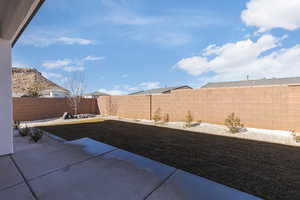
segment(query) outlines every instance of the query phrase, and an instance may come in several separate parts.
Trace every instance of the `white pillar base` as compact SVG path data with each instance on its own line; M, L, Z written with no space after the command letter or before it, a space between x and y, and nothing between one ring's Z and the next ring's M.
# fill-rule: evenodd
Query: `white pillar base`
M12 120L13 122L12 113L12 102L11 75L12 71L11 66L11 45L10 41L0 39L0 155L4 155L13 153L13 139Z

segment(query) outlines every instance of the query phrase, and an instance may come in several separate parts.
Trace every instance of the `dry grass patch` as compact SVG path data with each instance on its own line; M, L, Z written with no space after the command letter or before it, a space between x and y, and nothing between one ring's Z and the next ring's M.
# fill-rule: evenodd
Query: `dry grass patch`
M106 120L107 119L97 118L94 118L90 119L83 119L71 121L65 120L60 122L46 123L44 125L40 125L39 127L52 126L67 125L80 124L89 123L93 123L102 122Z

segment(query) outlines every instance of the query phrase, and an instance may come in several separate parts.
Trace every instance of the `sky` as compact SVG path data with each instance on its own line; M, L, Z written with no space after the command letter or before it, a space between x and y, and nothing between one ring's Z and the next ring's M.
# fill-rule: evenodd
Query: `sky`
M128 94L136 91L170 86L188 85L197 89L208 82L229 81L252 79L289 77L300 76L300 0L236 0L232 1L208 0L187 0L181 1L165 0L46 0L44 4L18 41L13 50L13 67L29 67L38 69L43 75L55 82L64 86L67 79L79 73L84 76L86 92L102 91L114 95Z

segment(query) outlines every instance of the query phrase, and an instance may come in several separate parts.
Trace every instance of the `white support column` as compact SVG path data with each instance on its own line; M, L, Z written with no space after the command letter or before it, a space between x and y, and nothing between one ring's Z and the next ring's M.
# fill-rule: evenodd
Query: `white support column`
M9 41L0 39L0 155L4 155L13 153L13 140L12 119L12 101L11 78L11 42Z

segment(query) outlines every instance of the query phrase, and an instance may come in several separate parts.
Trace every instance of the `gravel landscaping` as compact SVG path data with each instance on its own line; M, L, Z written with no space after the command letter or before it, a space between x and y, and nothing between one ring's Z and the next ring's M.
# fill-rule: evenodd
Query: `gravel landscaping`
M172 128L176 129L185 130L202 133L206 133L216 135L245 139L249 140L262 141L272 143L274 143L300 147L300 143L295 141L295 137L293 133L289 131L273 130L264 129L250 128L245 128L241 133L230 134L227 127L223 125L212 124L208 123L200 123L194 122L191 128L185 128L185 122L175 122L161 123L155 124L154 121L148 120L136 120L124 118L121 118L113 116L105 116L101 118L107 119L124 121L125 122L129 122L148 125L152 125L162 127ZM294 133L297 134L299 133Z

